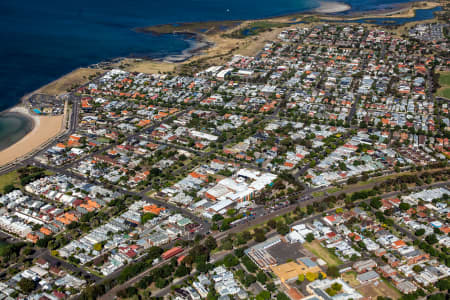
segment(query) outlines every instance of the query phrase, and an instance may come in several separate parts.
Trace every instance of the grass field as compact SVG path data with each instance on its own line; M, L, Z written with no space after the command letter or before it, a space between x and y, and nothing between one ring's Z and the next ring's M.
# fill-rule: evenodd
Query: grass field
M363 285L357 288L358 292L360 292L363 296L368 297L372 297L370 298L375 299L379 296L392 298L390 299L398 299L402 296L401 295L396 289L388 285L386 282L382 281L376 281L376 282L368 284ZM375 284L378 283L377 285Z
M310 243L304 243L303 246L309 251L318 257L324 260L328 265L329 266L337 266L343 263L338 257L325 248L317 241L314 241Z
M440 74L439 81L439 85L442 87L438 89L437 94L438 96L450 99L450 72L441 72Z
M0 176L0 194L4 193L4 188L9 185L13 185L18 189L22 187L20 182L19 175L20 175L18 171L16 170ZM48 176L54 174L53 172L46 170L45 170L44 174Z
M325 192L323 191L316 191L318 192L314 192L313 191L312 196L316 198L324 196Z
M13 171L13 172L8 173L0 176L0 194L4 192L4 191L5 186L7 186L11 184L15 185L17 188L20 184L19 179L19 175L17 171Z

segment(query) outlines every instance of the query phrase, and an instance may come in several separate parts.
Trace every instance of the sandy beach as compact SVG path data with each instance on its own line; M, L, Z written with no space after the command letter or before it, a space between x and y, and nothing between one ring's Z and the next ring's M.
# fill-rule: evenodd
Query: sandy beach
M26 115L32 119L34 123L33 130L16 143L5 149L0 152L0 167L15 160L27 154L40 146L58 134L63 128L63 121L64 115L56 116L39 116L31 114L28 109L22 106L16 106L9 111L19 113Z
M319 13L335 13L347 11L351 9L351 6L345 3L334 1L321 1L320 3L320 7L314 10L314 12Z

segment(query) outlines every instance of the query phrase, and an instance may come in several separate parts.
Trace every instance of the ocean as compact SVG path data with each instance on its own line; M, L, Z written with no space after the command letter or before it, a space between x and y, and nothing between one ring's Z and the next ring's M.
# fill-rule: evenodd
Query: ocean
M179 36L155 36L133 31L134 28L166 23L261 18L311 10L319 6L319 0L226 0L192 0L188 1L176 0L131 0L127 1L103 0L56 1L52 0L30 1L5 1L0 1L0 55L3 59L0 70L0 112L17 104L22 96L80 66L85 66L111 58L131 55L158 58L180 53L190 45L189 41L184 40ZM367 11L392 7L396 3L410 2L408 0L348 0L342 1L351 5L353 11ZM7 139L8 132L0 127L0 140Z

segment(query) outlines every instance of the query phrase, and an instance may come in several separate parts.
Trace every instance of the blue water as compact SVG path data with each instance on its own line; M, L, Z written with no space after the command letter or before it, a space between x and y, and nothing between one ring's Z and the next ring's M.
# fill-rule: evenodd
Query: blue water
M317 0L202 0L144 0L119 1L115 0L91 0L65 1L57 0L26 1L1 0L0 5L0 54L3 59L0 70L0 111L16 104L21 96L39 87L80 66L85 66L105 59L133 54L160 57L178 53L189 45L179 37L165 36L157 37L132 31L133 28L163 23L213 20L260 18L308 10L318 7ZM408 2L408 0L347 0L355 12L390 7L393 3Z
M435 8L431 9L417 9L415 15L415 17L411 18L368 18L360 19L353 21L345 21L343 22L354 23L368 23L380 25L402 25L408 22L414 21L418 21L430 19L434 17L434 12L443 10L440 6Z
M2 59L0 71L0 112L15 105L24 94L28 93L76 68L119 56L137 55L158 58L173 54L177 54L189 46L189 42L177 36L154 36L133 31L133 28L165 23L234 19L254 19L310 10L319 6L318 0L184 0L130 0L126 1L108 0L97 0L59 1L49 0L34 1L0 0L0 55ZM352 6L352 11L364 11L391 7L396 3L410 2L407 0L344 0ZM0 140L5 138L5 133L0 130Z

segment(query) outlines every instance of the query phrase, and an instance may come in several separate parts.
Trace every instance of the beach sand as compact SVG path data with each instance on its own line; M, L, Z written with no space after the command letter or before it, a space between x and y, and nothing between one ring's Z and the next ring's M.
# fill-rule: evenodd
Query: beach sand
M33 120L34 126L31 132L29 133L16 143L5 149L0 152L0 167L15 160L38 148L46 142L58 134L63 128L63 121L64 115L56 116L37 116L30 113L27 108L20 106L16 106L9 111L27 115Z
M351 6L347 4L341 2L331 1L321 1L320 3L320 7L314 10L314 12L319 13L335 13L347 11L351 9Z

